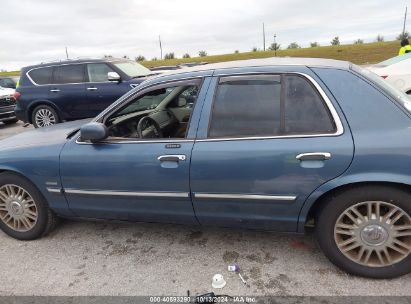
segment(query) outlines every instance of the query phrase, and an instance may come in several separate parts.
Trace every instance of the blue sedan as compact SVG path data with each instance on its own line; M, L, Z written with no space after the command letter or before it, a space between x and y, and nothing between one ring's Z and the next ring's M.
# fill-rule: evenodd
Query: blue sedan
M320 247L333 263L352 274L376 278L392 278L408 273L411 268L411 104L407 97L373 74L347 62L317 59L278 58L233 62L186 68L148 80L122 97L92 121L77 121L28 132L0 141L0 228L9 235L20 240L33 240L51 232L59 217L188 224L302 233L314 227Z

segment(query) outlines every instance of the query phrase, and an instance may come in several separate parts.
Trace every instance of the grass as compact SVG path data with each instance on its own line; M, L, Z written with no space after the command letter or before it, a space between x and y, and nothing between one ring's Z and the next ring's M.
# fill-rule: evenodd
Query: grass
M350 61L356 64L371 64L379 62L397 55L400 46L399 41L390 41L386 42L378 42L363 44L359 44L332 46L328 46L309 48L291 49L281 50L277 51L277 56L304 57L326 58ZM204 62L212 63L228 61L263 58L274 57L275 51L258 51L256 52L235 53L229 54L208 56L204 57L196 57L184 59L177 59L150 61L145 61L141 63L147 67L152 67L168 65L174 65L191 62ZM0 72L0 76L10 76L19 75L19 71L14 71L10 72Z

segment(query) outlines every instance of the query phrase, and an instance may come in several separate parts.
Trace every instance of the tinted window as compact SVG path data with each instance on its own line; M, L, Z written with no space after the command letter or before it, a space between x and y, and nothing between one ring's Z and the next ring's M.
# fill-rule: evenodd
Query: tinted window
M9 78L2 78L4 79L0 79L0 86L6 88L14 88L12 89L16 88L16 84L13 79Z
M281 87L280 76L267 76L259 77L255 76L253 77L230 77L222 78L218 87L215 98L212 111L212 117L209 132L209 137L249 136L275 135L280 133L280 105Z
M84 65L80 64L74 64L72 65L64 65L55 67L54 76L54 83L59 84L77 83L81 83L84 82Z
M111 67L104 63L98 63L94 64L88 64L87 67L87 71L89 82L104 82L108 81L108 75L106 75L110 72L113 72L113 69Z
M309 82L304 77L288 75L284 76L285 98L284 107L285 105L285 134L307 134L330 133L335 132L335 126L328 109L317 92Z
M48 67L46 68L41 68L35 69L29 72L29 75L32 80L37 84L49 84L51 83L52 71L52 67Z

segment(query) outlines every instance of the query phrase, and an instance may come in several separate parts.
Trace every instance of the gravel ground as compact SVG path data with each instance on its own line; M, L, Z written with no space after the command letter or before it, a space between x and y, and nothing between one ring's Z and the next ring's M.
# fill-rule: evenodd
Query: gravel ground
M223 274L228 284L220 292L231 295L331 295L371 295L375 296L388 295L411 295L411 275L392 280L371 280L350 276L334 267L321 253L311 235L291 235L227 229L205 228L158 224L124 224L105 222L76 222L64 220L52 234L39 240L28 242L17 241L0 232L0 295L122 295L126 296L141 295L186 295L188 289L192 295L212 291L211 278L215 273ZM0 139L25 130L20 123L14 126L5 126L0 123ZM238 262L248 286L243 285L237 275L227 272L227 265Z

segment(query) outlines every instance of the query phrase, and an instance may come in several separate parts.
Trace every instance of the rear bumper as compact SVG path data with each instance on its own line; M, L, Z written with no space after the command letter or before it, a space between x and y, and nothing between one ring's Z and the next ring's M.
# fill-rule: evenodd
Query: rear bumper
M26 123L29 122L27 118L26 113L24 110L19 109L18 105L14 110L16 117L20 120Z
M0 122L16 119L16 115L14 111L14 106L7 106L5 107L0 107Z

